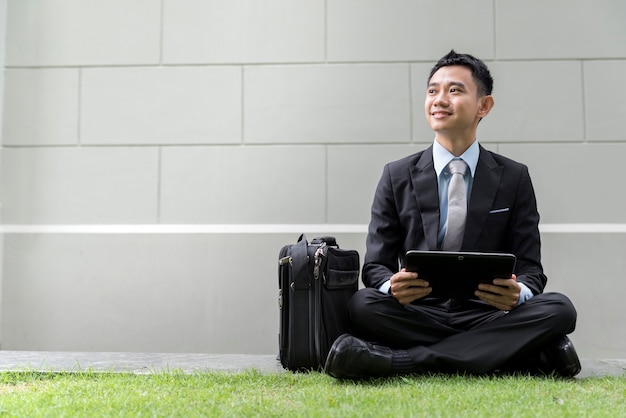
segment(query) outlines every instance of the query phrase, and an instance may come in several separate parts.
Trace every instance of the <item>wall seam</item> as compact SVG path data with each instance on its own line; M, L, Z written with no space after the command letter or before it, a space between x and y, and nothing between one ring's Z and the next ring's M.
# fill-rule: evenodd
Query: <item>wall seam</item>
M246 144L245 137L246 139L245 124L245 119L246 115L245 110L245 90L246 86L245 81L245 76L246 66L241 64L240 69L240 84L241 88L240 97L241 102L240 111L240 145Z
M324 190L325 206L325 211L324 218L326 222L329 222L329 205L330 207L329 197L329 144L324 144L324 151L325 157L324 166L325 164L324 171L324 184L325 192Z
M269 224L265 223L255 224L234 224L230 223L216 224L161 224L6 224L0 225L0 236L11 234L89 234L98 235L121 234L246 234L275 234L304 232L325 233L349 233L368 234L368 223L326 223L304 224ZM539 223L540 233L563 234L626 234L626 223Z
M164 0L160 0L160 21L159 44L159 66L163 66L163 60L164 32Z
M580 63L581 69L580 67L581 73L581 87L582 113L582 117L583 143L589 143L589 137L587 127L587 109L585 89L585 69L584 60L581 60Z
M412 78L413 72L411 63L407 63L408 67L408 77L409 99L409 143L415 143L414 130L414 117L415 119L414 110L414 98L413 91Z
M494 61L497 61L497 7L497 1L493 0L492 6L493 8L493 19L492 23L493 27L492 26L493 32L493 53Z
M157 177L156 182L157 180L156 189L156 223L159 224L161 223L162 189L162 147L157 147Z
M329 63L328 50L328 0L325 0L324 3L324 41L323 39L324 45L324 59L325 63Z
M81 133L82 123L82 94L83 82L82 84L83 68L78 68L78 81L77 96L78 94L77 101L77 110L76 108L77 116L77 131L76 133L77 137L77 141L76 145L80 147L82 144L82 137Z

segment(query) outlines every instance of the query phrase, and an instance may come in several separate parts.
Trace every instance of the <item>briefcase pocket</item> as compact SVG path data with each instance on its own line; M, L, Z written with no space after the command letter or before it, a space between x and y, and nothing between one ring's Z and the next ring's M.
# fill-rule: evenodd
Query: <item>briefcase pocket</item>
M331 344L342 334L350 332L347 309L349 300L358 289L358 281L360 266L359 253L355 250L344 250L334 247L328 247L322 276L321 299L321 326L318 336L318 357L320 364L324 364Z
M332 247L328 249L324 279L324 287L329 290L352 288L356 289L358 286L358 281L360 265L359 255L356 250L344 250Z

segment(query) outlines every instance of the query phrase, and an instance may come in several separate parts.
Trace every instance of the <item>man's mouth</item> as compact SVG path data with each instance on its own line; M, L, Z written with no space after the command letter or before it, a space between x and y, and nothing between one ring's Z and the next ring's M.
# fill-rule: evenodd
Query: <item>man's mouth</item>
M435 118L443 118L451 115L451 112L443 111L435 111L430 114Z

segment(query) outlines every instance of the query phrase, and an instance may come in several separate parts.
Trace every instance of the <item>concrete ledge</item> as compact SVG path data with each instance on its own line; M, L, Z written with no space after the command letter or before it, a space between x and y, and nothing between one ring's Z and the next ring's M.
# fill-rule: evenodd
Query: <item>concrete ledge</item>
M192 353L188 354L164 353L93 352L60 352L38 351L0 351L0 371L30 371L53 372L69 371L126 372L144 374L167 371L181 371L185 373L190 373L206 371L219 371L236 372L253 369L263 372L274 373L284 372L275 355L213 354ZM626 374L626 359L581 359L582 371L577 377L621 376Z
M128 372L140 374L168 371L181 371L185 373L190 373L206 371L224 371L235 372L253 369L265 372L282 372L283 368L276 359L276 355L246 355L230 354L226 355L193 353L188 354L172 353L142 353L120 352L61 352L39 351L0 351L0 371L20 371L31 370L49 372L71 371Z

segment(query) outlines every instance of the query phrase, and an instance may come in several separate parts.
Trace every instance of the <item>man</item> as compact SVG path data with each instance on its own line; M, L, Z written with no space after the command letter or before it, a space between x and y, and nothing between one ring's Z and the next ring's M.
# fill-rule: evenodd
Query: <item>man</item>
M434 66L428 79L425 103L425 117L436 135L433 145L423 151L386 165L376 191L372 207L363 272L364 289L359 290L350 301L348 309L353 335L344 334L333 343L326 364L326 372L337 378L359 378L425 372L459 372L475 374L503 371L537 371L567 377L575 376L581 369L574 347L565 335L574 331L577 313L569 299L559 293L542 293L547 281L540 260L539 216L532 184L526 166L484 149L476 140L477 125L488 115L495 102L491 94L493 80L484 62L472 56L451 51ZM443 299L430 297L431 286L417 274L404 270L406 252L413 249L512 253L518 258L513 276L494 279L492 284L481 284L475 292L476 299ZM462 219L452 213L458 199L448 193L452 175L450 167L460 165L465 174L456 190L463 190Z

